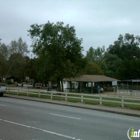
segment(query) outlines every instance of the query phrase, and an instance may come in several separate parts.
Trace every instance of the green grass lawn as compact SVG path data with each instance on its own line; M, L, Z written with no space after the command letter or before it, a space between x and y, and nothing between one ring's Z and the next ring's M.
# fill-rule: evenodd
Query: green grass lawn
M124 107L129 108L136 110L140 110L140 104L139 106L137 105L124 105Z
M40 98L47 99L51 99L50 95L40 95Z
M115 107L121 107L121 102L121 98L119 99L114 97L112 98L106 97L102 97L103 103L102 101L102 105L106 106ZM97 96L93 96L87 95L89 96L84 95L83 97L86 99L83 99L83 101L85 104L98 105L101 103L99 102L101 101L97 101L98 98L98 100L101 98ZM139 103L139 105L132 105L124 104L124 107L133 109L140 110L140 101L136 100L132 100L126 99L123 101L133 103ZM76 99L79 97L81 97L81 95L68 94L67 97L67 101L70 102L75 102L73 103L81 102L81 99ZM19 92L18 95L17 92L9 91L11 92L7 92L7 94L17 95L21 96L27 96L27 93L23 92ZM57 97L59 96L53 96L53 100L55 100L64 101L65 99L64 95L62 93L62 98L61 96ZM40 95L40 98L47 99L51 99L51 94L45 94L47 95L43 94L45 95ZM28 94L29 97L39 97L39 95L35 93L34 94L32 93L33 94ZM108 101L116 101L120 102L120 103L110 102ZM91 99L95 99L96 100L91 100ZM55 95L57 95L56 93Z
M114 98L102 97L103 100L108 100L117 101L121 101L121 97L120 99L118 98Z
M140 101L136 100L131 100L125 99L125 102L138 103L140 104Z
M98 102L100 101L94 101L88 100L84 100L85 105L86 104L97 105L101 104Z
M64 101L65 99L65 97L53 97L53 101L54 100Z
M39 97L38 94L30 94L27 96L32 97ZM26 95L27 95L27 94L26 93Z
M80 99L72 98L68 98L67 101L70 102L75 102L73 103L81 102L81 100Z

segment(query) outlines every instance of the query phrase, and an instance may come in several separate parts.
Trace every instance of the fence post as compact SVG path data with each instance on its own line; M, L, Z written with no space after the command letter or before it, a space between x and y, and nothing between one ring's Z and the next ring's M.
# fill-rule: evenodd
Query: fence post
M40 97L40 88L39 90L39 99Z
M27 90L27 97L28 95L28 88Z
M67 91L65 94L65 101L67 101Z
M53 99L53 93L51 91L51 99Z
M19 87L17 90L17 95L19 95Z
M124 99L122 95L121 102L121 106L124 107Z
M10 93L10 86L9 88L9 95Z
M102 96L100 94L100 105L102 105Z
M81 101L83 104L83 93L81 93Z

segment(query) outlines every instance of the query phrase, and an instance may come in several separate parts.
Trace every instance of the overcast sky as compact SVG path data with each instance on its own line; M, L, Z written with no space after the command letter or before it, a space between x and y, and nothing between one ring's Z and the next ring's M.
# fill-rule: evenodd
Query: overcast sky
M140 0L0 0L0 37L3 43L8 44L13 40L17 40L20 36L25 41L26 41L29 46L31 45L31 40L29 36L27 36L28 32L26 31L30 29L30 25L37 23L38 24L44 24L48 22L48 21L56 23L58 21L63 21L65 25L68 24L75 27L77 36L79 38L83 38L82 46L84 47L84 54L92 45L95 49L99 46L102 47L103 45L107 48L111 44L118 38L119 34L123 34L128 33L136 35L140 35Z

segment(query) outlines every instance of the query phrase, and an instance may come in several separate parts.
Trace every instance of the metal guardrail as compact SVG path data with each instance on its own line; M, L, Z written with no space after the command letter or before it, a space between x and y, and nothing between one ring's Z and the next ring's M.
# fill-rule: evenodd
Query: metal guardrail
M38 89L21 88L7 88L7 92L15 92L17 96L18 95L19 95L23 93L25 94L23 95L30 96L31 94L38 95L36 96L41 97L42 95L49 96L51 100L52 99L55 97L59 97L64 98L65 101L68 101L69 98L73 99L77 99L82 103L86 102L85 101L85 100L92 101L96 101L96 102L98 101L101 106L104 102L112 103L116 103L121 105L121 107L124 107L125 103L127 105L135 105L140 106L140 98L136 99L138 98L126 97L123 96L119 97L113 95L111 96L112 95L107 96L109 95L94 94L96 95L90 94L77 93L63 92L50 91ZM138 101L138 103L132 102L134 101Z

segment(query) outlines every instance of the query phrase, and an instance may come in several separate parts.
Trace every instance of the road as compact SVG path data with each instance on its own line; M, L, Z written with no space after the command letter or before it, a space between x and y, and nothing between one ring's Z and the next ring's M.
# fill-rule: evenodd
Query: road
M70 107L66 106L30 101L5 97L0 98L0 140L128 140L127 135L127 130L131 127L135 128L136 130L140 129L140 120L138 117L134 117L116 114L97 111L79 108Z

